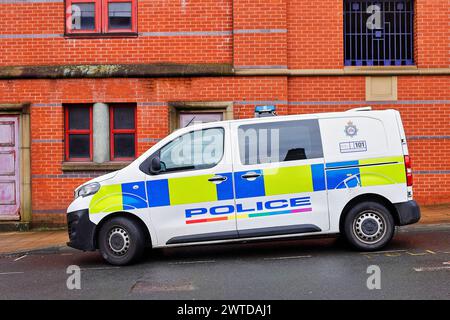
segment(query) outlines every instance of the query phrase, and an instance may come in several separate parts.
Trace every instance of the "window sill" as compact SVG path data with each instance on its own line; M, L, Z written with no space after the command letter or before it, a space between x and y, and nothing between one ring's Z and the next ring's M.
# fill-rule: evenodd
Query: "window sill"
M114 33L112 32L110 33L68 33L64 34L64 38L69 39L95 39L100 38L98 39L113 38L137 38L139 33L135 32L118 32Z
M62 171L113 171L121 169L128 165L133 161L124 161L119 162L119 161L99 163L91 162L79 162L72 161L68 162L62 162Z
M348 66L344 67L344 71L397 71L404 70L408 71L413 70L418 70L417 66L411 65L413 66Z

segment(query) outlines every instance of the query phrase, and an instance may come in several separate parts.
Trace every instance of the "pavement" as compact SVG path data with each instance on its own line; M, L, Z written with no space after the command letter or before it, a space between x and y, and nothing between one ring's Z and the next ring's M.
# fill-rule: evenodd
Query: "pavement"
M0 299L152 299L189 300L193 301L215 299L223 300L308 299L450 299L450 224L433 224L399 229L393 240L383 251L367 253L353 251L340 238L274 241L157 249L149 251L143 261L135 265L120 267L105 264L97 252L82 252L68 248L55 251L38 252L0 257Z
M5 255L25 253L30 253L34 251L40 251L64 249L68 240L67 230L63 229L59 230L42 231L36 230L24 232L0 232L0 256ZM413 227L422 225L435 224L441 224L450 223L450 204L446 204L429 206L421 206L421 210L422 216L419 224L413 225Z

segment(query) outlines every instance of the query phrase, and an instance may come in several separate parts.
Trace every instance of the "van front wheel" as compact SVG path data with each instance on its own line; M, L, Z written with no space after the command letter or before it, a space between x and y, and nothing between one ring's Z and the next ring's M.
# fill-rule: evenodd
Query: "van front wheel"
M389 243L394 234L395 226L393 218L388 209L379 203L377 202L365 202L358 204L351 209L345 217L344 226L344 234L349 243L358 250L367 251L374 251L382 248Z
M115 265L126 265L136 261L143 256L145 245L145 238L138 224L131 220L124 217L116 217L104 223L100 230L98 241L99 245L99 249L103 258L109 263Z

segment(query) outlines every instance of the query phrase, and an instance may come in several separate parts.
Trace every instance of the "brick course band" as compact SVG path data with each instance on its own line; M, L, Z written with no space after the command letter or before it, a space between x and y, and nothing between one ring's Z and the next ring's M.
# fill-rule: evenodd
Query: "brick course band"
M63 143L64 140L62 139L32 139L32 143Z
M111 171L93 171L91 172L77 172L72 173L72 172L61 174L36 174L32 175L33 180L34 179L52 179L69 178L71 179L76 178L95 178L110 172Z
M450 174L450 170L419 170L417 171L413 171L413 174L426 175L445 175Z
M139 137L138 142L155 143L160 141L163 139L155 138L140 138Z
M433 104L450 104L450 100L399 100L397 101L296 101L298 102L292 101L287 104L292 105L349 105L389 105L393 104L398 105L410 105Z
M238 29L234 30L229 30L207 31L172 31L150 32L142 32L138 33L139 36L146 37L172 37L215 36L230 36L233 34L268 34L287 33L287 29ZM27 39L50 38L61 38L65 36L64 34L0 34L0 39ZM58 1L47 1L50 2L60 2ZM26 3L30 0L23 2Z
M230 31L172 31L168 32L143 32L139 33L140 36L149 37L175 37L173 36L180 37L185 36L189 37L194 36L229 36L233 33Z
M59 38L65 36L62 34L0 34L0 39L32 39L51 38Z
M431 135L427 136L410 136L406 138L409 140L433 140L438 139L449 140L450 138L450 136L434 136Z
M236 29L232 32L235 34L251 34L260 33L264 34L283 33L287 33L287 29Z
M32 213L35 214L66 214L66 209L47 209L43 210L32 210Z

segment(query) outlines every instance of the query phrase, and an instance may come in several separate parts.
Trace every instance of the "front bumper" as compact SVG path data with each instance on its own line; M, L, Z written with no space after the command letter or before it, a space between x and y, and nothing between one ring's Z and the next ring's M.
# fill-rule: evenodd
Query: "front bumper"
M403 225L407 225L415 223L419 221L421 216L420 212L420 208L416 202L417 201L411 200L410 201L399 203L394 204L398 214L398 225L403 226Z
M67 245L73 248L85 251L92 251L96 250L95 241L95 231L96 225L90 221L89 216L89 209L84 209L82 210L74 211L67 214L68 231L69 235L69 241Z

